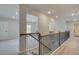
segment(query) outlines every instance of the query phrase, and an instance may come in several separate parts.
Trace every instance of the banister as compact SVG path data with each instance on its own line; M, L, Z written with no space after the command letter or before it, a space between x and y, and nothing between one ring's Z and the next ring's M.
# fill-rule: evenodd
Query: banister
M25 36L29 35L33 38L39 42L39 56L40 54L40 44L44 45L43 46L47 48L51 51L52 51L52 50L40 41L40 40L42 36L41 37L40 33L28 33L24 34L20 34L20 36L27 35ZM38 34L38 39L33 36L32 34Z

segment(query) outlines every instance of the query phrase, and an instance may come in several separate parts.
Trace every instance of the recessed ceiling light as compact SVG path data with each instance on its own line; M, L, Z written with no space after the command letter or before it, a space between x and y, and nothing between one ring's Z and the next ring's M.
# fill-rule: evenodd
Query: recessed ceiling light
M16 12L16 15L18 15L18 12Z
M48 11L48 14L51 14L51 11Z
M73 16L76 14L72 13L72 17Z
M58 16L55 17L58 18Z

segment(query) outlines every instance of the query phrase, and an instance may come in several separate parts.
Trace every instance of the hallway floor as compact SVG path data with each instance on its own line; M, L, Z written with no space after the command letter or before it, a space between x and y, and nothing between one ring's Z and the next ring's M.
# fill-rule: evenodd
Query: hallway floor
M0 40L0 55L18 55L19 54L19 39L10 39L10 40L8 39L8 40ZM33 39L28 40L28 45L29 45L30 50L28 50L28 54L29 54L31 53L34 52L34 53L38 53L38 49L36 49L35 44L36 44L36 41L33 40ZM33 50L31 50L33 48ZM30 43L32 43L30 44ZM35 42L35 43L34 42ZM34 44L33 44L34 43ZM37 46L37 45L36 45ZM34 47L34 48L33 47Z
M4 40L0 41L0 55L17 55L19 51L18 47L19 49L19 40L18 39L14 39L12 40Z
M79 55L79 37L73 37L71 38L70 38L57 49L51 54L55 55Z

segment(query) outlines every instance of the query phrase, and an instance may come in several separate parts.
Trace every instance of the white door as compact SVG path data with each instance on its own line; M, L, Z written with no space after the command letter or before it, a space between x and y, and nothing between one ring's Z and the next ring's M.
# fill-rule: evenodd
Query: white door
M7 39L8 39L8 22L6 21L0 21L0 40Z

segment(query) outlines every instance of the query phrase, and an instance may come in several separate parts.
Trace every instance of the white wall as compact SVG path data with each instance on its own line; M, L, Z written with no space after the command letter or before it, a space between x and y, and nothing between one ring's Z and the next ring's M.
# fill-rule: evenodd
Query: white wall
M51 18L49 21L49 31L52 32L50 31L54 32L55 30L55 19Z
M42 35L46 35L49 34L49 22L50 18L47 16L43 14L40 14L39 17L39 31Z
M19 21L8 21L9 25L8 24L8 29L9 31L8 30L9 39L18 39L19 37Z
M55 31L59 32L63 32L67 30L67 28L65 20L64 19L62 20L55 20Z
M4 39L8 39L8 21L0 21L0 40Z
M13 19L10 19L12 20L5 18L7 19L0 19L0 28L2 27L4 27L1 29L5 30L3 31L0 29L1 31L0 32L0 40L11 39L15 39L19 38L19 21L17 21Z

